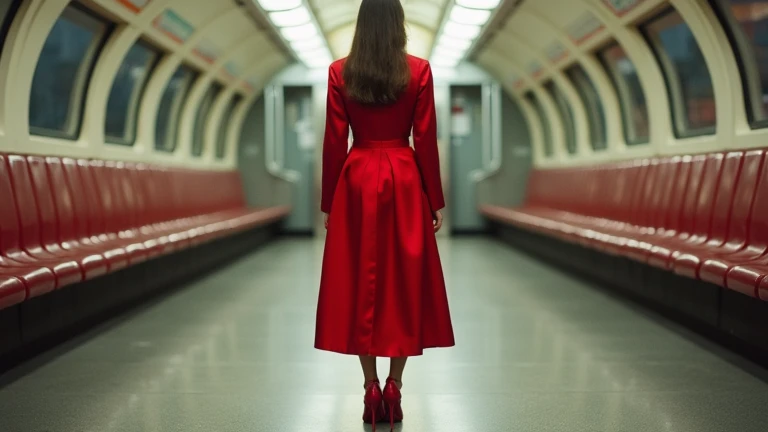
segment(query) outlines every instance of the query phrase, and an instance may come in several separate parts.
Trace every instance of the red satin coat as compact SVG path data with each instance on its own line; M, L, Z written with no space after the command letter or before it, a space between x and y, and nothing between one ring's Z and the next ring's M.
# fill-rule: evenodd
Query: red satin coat
M337 61L330 67L326 127L323 151L322 211L330 214L316 320L315 348L353 355L393 357L422 355L425 348L454 346L454 338L444 280L433 225L433 212L444 207L437 142L432 71L427 61L409 55L412 81L396 103L383 106L361 105L346 97L342 75L344 60ZM355 136L352 148L348 151L349 126ZM408 142L412 130L414 141L413 149Z

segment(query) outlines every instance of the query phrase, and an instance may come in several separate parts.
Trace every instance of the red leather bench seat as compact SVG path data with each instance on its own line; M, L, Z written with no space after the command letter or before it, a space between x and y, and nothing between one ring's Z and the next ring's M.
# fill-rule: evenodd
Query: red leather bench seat
M481 212L492 219L595 249L605 253L629 258L657 268L720 285L768 301L768 168L768 159L764 150L689 156L680 156L639 160L598 166L535 171L530 174L525 203L516 209L489 205L481 206Z
M246 207L240 174L233 171L222 172L200 171L119 162L21 155L0 155L0 289L0 309L8 307L78 282L92 279L156 257L232 234L282 218L290 211L284 207L250 209Z

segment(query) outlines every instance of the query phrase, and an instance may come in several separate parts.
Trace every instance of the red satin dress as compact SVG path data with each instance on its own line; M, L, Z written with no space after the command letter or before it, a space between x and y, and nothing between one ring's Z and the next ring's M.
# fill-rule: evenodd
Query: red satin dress
M362 105L351 100L345 94L342 75L344 60L337 61L330 67L326 127L323 152L322 211L330 215L324 255L316 321L315 348L346 354L385 357L417 356L423 354L423 349L454 346L454 338L443 274L433 225L432 212L444 208L437 142L432 71L427 61L409 55L412 78L409 86L396 103L383 106ZM352 148L348 151L349 126L354 136ZM414 146L410 148L409 137L413 130Z

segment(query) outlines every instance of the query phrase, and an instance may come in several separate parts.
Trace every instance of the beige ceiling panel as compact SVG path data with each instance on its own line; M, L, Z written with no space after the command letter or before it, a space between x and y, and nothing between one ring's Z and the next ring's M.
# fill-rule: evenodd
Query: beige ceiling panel
M341 58L349 54L361 0L310 0L310 2L335 58ZM414 55L422 57L428 56L448 0L403 0L408 30L409 40L408 51Z
M312 6L317 15L322 28L327 32L332 32L337 28L356 21L361 2L360 0L311 0ZM442 12L448 0L408 0L403 2L407 22L410 21L432 29L436 29L442 16Z
M447 1L437 0L428 0L416 1L412 0L405 3L406 20L418 23L436 32L443 14L443 10L446 5Z
M280 53L276 53L262 57L262 61L257 69L253 70L245 80L256 92L260 92L273 76L286 66L288 63L287 59Z
M535 78L541 77L545 70L545 66L531 51L520 47L521 41L508 37L501 38L497 36L488 46L488 49L502 56L507 58L514 63L520 66L525 72Z
M411 54L418 57L425 58L429 56L435 36L434 31L416 24L410 24L408 27L408 34L409 38L408 40L407 51Z
M499 81L504 82L506 77L505 78L506 72L500 64L498 56L494 55L491 51L486 50L478 56L477 59L477 64L485 69Z
M434 38L434 32L417 24L409 23L407 27L408 35L408 40L407 51L412 55L423 58L428 57ZM328 35L327 39L335 59L346 57L349 53L354 35L356 26L352 23L338 29Z
M232 54L227 63L236 63L238 66L247 65L253 62L254 58L258 56L264 56L265 52L269 54L275 51L271 48L265 50L263 45L264 43L264 39L260 37L256 37L245 43L243 43L232 52Z
M217 0L216 1L206 0L175 0L169 3L169 8L173 9L178 14L195 27L202 27L212 18L233 7L233 2Z
M477 63L488 71L503 84L505 88L517 91L523 90L526 86L526 77L522 70L508 59L494 50L486 50L477 57Z
M348 1L338 1L319 7L315 7L316 14L321 27L326 32L332 32L340 27L356 21L358 8L351 7ZM320 1L316 1L312 3L320 3Z
M356 27L354 23L351 23L337 29L326 36L333 56L337 59L345 57L349 54Z
M247 16L243 14L232 18L225 21L221 21L211 29L205 32L204 39L210 41L217 47L223 50L235 44L249 35L257 31L251 19Z
M545 50L554 42L558 40L556 36L552 33L548 27L541 25L541 23L516 14L506 26L502 34L507 33L513 34L523 41L531 46L541 50Z
M523 8L530 13L538 15L566 33L574 43L579 44L584 42L603 30L603 25L601 21L579 1L541 0L537 0L524 3Z
M542 25L542 23L516 15L502 32L499 33L498 38L502 39L513 38L517 40L522 44L535 52L550 63L556 64L568 57L569 53L567 49L560 39L553 33L549 27Z

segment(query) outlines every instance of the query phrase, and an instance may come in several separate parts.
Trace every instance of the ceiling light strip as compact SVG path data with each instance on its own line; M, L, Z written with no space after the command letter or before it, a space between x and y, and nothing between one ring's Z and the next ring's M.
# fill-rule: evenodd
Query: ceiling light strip
M305 0L252 0L262 11L269 20L277 29L281 37L303 64L312 69L319 68L327 68L333 60L330 50L320 27L311 9Z
M495 15L503 0L451 0L447 6L447 12L436 36L431 53L430 62L437 66L449 68L455 67L464 60Z

